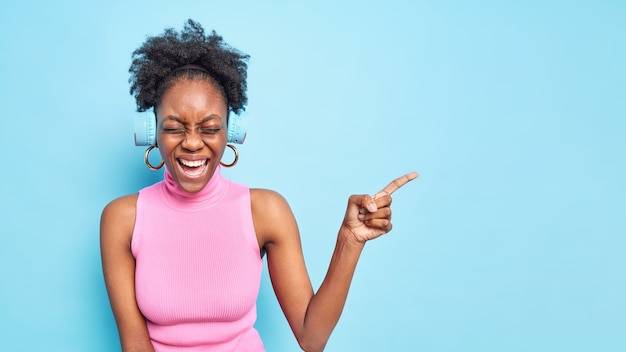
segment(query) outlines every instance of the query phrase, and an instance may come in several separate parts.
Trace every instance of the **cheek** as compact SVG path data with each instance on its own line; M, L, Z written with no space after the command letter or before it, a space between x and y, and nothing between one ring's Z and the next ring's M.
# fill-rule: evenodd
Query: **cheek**
M181 141L181 136L168 134L159 132L157 132L156 142L158 147L162 154L167 154L171 152Z
M225 147L227 143L228 136L227 135L227 130L223 127L217 134L209 135L203 137L203 140L205 144L209 146L213 149L219 149L223 150Z

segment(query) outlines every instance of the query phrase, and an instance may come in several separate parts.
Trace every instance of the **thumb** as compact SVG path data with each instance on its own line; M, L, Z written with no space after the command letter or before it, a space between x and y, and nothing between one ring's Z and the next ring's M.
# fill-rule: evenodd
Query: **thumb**
M376 205L372 196L366 194L362 195L352 195L349 200L349 209L353 209L359 213L372 212L376 212L378 209L377 205Z

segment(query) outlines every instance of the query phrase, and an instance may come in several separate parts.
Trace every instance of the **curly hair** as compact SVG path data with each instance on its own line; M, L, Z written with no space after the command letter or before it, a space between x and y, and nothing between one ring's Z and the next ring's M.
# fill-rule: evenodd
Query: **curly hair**
M229 108L236 113L240 112L248 102L246 93L247 85L247 62L249 55L242 53L226 44L221 36L212 31L210 35L205 35L204 30L199 23L189 19L180 33L171 28L167 28L160 36L148 37L141 47L134 51L132 55L132 63L129 70L131 75L129 81L131 85L130 94L135 96L137 107L137 111L142 112L158 105L164 92L182 77L190 79L199 78L206 79L217 86L222 92ZM204 70L176 70L185 65L194 65L199 66Z

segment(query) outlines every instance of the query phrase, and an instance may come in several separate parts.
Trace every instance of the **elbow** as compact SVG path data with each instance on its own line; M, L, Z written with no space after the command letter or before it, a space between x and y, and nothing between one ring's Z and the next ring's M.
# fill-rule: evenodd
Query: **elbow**
M301 349L306 352L321 352L324 350L327 343L328 339L303 338L298 338L298 343Z

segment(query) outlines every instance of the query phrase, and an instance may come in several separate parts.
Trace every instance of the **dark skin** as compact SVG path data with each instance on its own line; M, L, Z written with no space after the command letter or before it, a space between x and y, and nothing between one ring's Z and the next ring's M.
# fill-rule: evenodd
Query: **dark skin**
M325 278L317 292L313 290L304 260L299 231L295 218L286 200L276 192L264 189L250 189L252 216L260 251L267 253L267 260L271 281L280 306L301 348L306 351L322 351L342 312L357 263L366 242L391 231L391 194L418 175L413 172L397 178L375 195L352 195L349 199L344 219L338 232L336 246ZM157 145L168 169L178 184L186 191L192 193L200 191L213 175L226 147L226 128L228 109L222 92L210 82L199 79L181 79L165 92L157 109ZM135 220L137 193L113 200L103 211L101 222L101 248L105 280L112 307L118 326L123 351L153 351L145 321L137 305L134 288L135 263L130 247Z

